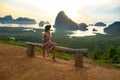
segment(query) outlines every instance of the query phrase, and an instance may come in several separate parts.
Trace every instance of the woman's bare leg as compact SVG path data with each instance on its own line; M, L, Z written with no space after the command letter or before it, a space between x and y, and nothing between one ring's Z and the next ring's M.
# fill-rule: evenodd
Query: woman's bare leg
M42 49L43 53L43 57L45 58L45 47L43 45Z
M52 44L50 48L51 51L56 45L55 41L54 43L53 41Z
M54 46L53 51L53 56L52 58L55 62L56 58L55 60L57 50Z
M55 62L55 60L57 49L55 48L56 44L54 41L52 45L50 48L52 51L53 49L53 56L52 58Z
M48 48L46 48L47 54L47 56L50 56L50 49Z

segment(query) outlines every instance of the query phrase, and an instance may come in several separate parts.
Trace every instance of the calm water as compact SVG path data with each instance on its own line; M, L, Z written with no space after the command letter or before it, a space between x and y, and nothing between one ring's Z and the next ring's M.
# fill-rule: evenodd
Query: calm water
M73 33L72 34L68 34L68 36L73 37L74 36L78 37L91 36L95 36L97 34L95 33L106 34L104 31L104 29L105 27L94 26L90 26L86 28L89 30L85 31L81 31L79 30L73 31L69 31ZM96 31L91 31L94 29L98 30Z
M77 37L91 36L93 36L97 34L95 33L105 34L107 33L104 33L103 29L106 27L93 26L89 26L88 28L87 26L88 30L86 31L82 31L78 30L74 31L68 31L68 34L65 34L70 37L70 38L74 36ZM37 24L31 24L33 25L29 24L25 25L27 24L0 24L0 26L13 27L23 27L28 28L23 30L28 31L30 30L34 32L37 32L32 28L40 29L44 29L44 27L39 27L39 25ZM51 29L52 29L54 33L55 29L55 28L52 27ZM98 30L96 31L91 31L94 29ZM70 33L72 34L69 34Z

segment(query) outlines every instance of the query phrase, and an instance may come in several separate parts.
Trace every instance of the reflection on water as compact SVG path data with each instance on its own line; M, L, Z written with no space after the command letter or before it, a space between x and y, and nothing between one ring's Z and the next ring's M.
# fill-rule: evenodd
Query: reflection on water
M5 27L21 27L28 28L23 30L26 31L30 31L32 27L33 28L40 29L44 29L44 27L39 27L39 25L37 24L1 24L0 22L0 26ZM51 27L52 32L56 31L55 30L55 28Z
M39 24L0 24L0 26L9 27L19 27L32 28L41 28L37 25Z
M106 27L93 26L89 26L87 31L82 31L78 30L74 31L68 31L72 33L73 34L68 34L66 35L71 37L70 38L74 36L77 37L91 36L93 36L97 34L95 33L106 34L103 29ZM98 31L93 31L93 29L96 29Z
M92 32L88 31L82 31L78 30L76 31L72 31L71 30L72 34L67 34L67 36L74 37L72 36L79 37L89 36L96 35Z
M32 29L23 29L23 31L31 31L36 32L36 30Z
M106 27L93 26L89 26L88 28L87 26L88 30L86 31L82 31L78 30L74 31L68 31L67 37L68 35L70 38L74 36L77 37L91 36L93 36L97 34L95 33L105 34L103 29ZM25 31L29 31L32 30L30 31L37 32L32 28L40 29L44 29L44 27L39 27L39 25L37 24L0 24L0 26L7 27L23 27L28 29L22 29ZM56 32L55 31L55 28L51 27L52 33ZM97 30L98 31L93 31L93 29ZM69 35L69 33L70 33L70 34Z

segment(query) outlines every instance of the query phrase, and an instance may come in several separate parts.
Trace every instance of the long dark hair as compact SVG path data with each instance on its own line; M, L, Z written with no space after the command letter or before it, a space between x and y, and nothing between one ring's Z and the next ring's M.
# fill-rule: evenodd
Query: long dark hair
M46 25L45 28L45 32L49 31L51 27L51 25Z

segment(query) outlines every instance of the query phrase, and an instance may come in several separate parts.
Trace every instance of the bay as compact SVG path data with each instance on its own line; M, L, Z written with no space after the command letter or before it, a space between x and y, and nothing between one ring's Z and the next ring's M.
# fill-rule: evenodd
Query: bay
M70 37L70 38L73 37L81 37L90 36L94 36L99 33L100 34L107 34L104 32L104 28L106 28L106 25L105 27L97 26L88 26L87 29L89 30L85 31L78 30L72 31L67 31L66 35ZM31 28L40 29L44 29L44 27L39 27L39 25L37 24L0 24L0 26L5 27L21 27L28 28L24 30L28 31L26 30L31 30ZM55 32L55 28L53 26L51 29L53 33ZM93 29L97 30L98 31L93 31ZM35 32L35 31L34 30L34 32Z

